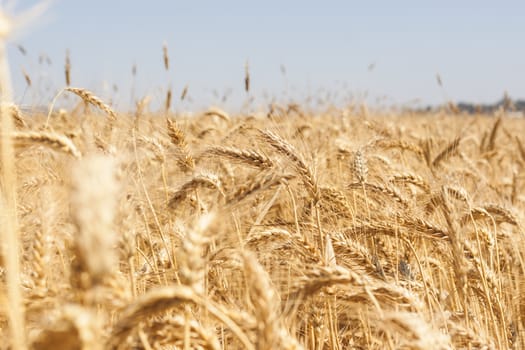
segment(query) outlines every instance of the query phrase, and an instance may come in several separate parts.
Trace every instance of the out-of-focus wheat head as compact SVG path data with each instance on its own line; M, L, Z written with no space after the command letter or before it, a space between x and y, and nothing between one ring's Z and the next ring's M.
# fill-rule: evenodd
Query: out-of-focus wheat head
M178 253L178 258L180 262L180 278L182 283L193 288L193 290L202 295L204 291L205 273L206 267L204 257L205 249L210 240L207 231L214 218L214 214L206 214L201 217L191 229L187 229L182 244Z
M15 16L5 10L15 3L9 1L5 8L0 5L0 111L1 115L0 119L1 141L0 161L2 165L0 177L1 187L0 207L3 213L0 230L1 239L4 245L4 254L7 286L9 328L11 332L12 348L16 350L26 348L24 311L20 289L20 276L18 230L17 210L16 175L15 160L11 136L13 128L13 118L9 106L13 101L10 73L6 49L6 43L14 34L18 34L22 28L35 21L47 7L47 3L43 2L38 3L28 10Z
M114 159L108 156L96 155L89 156L75 164L72 173L72 183L71 196L72 218L77 228L77 233L75 239L75 249L77 254L79 271L80 287L84 288L101 282L115 270L116 264L115 254L116 238L114 231L113 223L117 201L117 195L119 187L115 174L116 164Z

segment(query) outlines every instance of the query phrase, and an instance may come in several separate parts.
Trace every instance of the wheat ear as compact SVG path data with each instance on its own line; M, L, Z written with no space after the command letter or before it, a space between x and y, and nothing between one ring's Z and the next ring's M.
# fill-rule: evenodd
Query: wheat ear
M219 190L222 194L222 188L221 183L219 179L215 174L209 173L202 173L194 176L188 181L178 188L172 196L169 202L169 206L173 208L177 206L181 201L185 199L190 192L191 191L200 187L214 188Z
M458 148L459 148L461 140L461 137L457 137L444 148L434 159L431 164L434 168L438 167L441 162L446 159L457 153Z
M93 156L83 159L73 170L72 177L71 205L72 209L72 218L77 228L77 233L75 237L75 249L77 256L76 262L73 267L72 277L74 284L82 290L101 283L114 272L116 265L115 247L117 238L113 229L114 214L116 209L118 185L115 174L116 166L115 162L112 158L105 156Z
M182 285L161 287L152 290L138 299L124 310L122 315L113 328L111 332L110 343L110 348L115 349L124 342L133 329L141 322L150 317L185 303L193 303L203 307L212 315L229 327L242 343L244 348L250 350L256 349L246 335L220 306L214 304L210 301L205 300L202 296L198 295L192 288Z
M85 103L94 105L106 113L109 117L111 122L116 121L117 117L116 113L112 110L110 106L106 104L99 98L91 92L85 89L79 88L70 87L66 87L59 92L54 98L50 106L47 118L46 119L45 128L49 127L48 126L50 117L52 113L56 101L61 94L65 92L69 92L73 93L81 98Z
M193 170L195 167L195 162L192 156L186 141L186 136L182 129L178 126L176 122L166 117L166 121L167 131L168 135L172 144L179 148L182 154L179 158L179 162L181 166L184 170Z
M49 132L27 131L12 132L12 137L15 143L19 145L30 143L39 143L50 147L70 154L76 158L81 158L82 156L81 152L77 148L73 142L67 136L55 133Z
M257 168L266 169L272 168L274 166L274 162L269 158L261 153L255 150L249 149L240 149L232 147L228 147L216 146L217 147L212 147L205 151L204 156L217 156L227 158L233 161L235 161L250 165Z
M28 126L21 114L21 112L19 108L14 104L10 103L6 105L6 109L11 115L15 126L20 129L21 128L27 128Z
M300 175L305 186L315 203L319 202L320 194L318 187L317 182L311 170L300 156L293 146L274 133L268 130L259 130L262 137L266 142L280 153L289 159L294 165L297 171Z

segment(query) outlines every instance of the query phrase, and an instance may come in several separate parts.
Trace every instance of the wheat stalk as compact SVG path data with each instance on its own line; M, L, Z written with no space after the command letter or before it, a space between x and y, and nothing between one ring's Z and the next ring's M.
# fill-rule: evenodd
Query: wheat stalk
M216 146L206 150L203 156L216 156L223 157L228 159L246 164L258 168L264 169L268 169L274 167L274 162L269 158L256 150L250 149L240 149L232 147Z
M271 284L270 279L267 273L257 261L252 254L245 252L243 258L245 274L250 290L250 299L253 305L255 317L257 321L257 349L272 349L278 347L278 312L277 308L278 302L276 294Z
M204 295L205 291L204 287L206 274L206 261L204 256L207 244L210 242L210 238L206 231L214 218L212 214L208 214L201 217L193 228L185 230L186 234L184 235L182 244L178 253L178 259L180 266L180 279L182 284L189 286L200 295Z
M175 121L174 121L166 117L166 123L168 135L173 145L177 147L181 150L182 154L179 160L179 164L181 165L184 170L193 170L195 167L195 162L189 150L188 145L186 141L186 136L184 132L180 128Z
M66 86L68 86L68 88L71 84L71 66L70 55L69 50L66 50L65 63L64 69Z
M59 92L54 98L50 106L47 118L46 119L45 128L49 127L48 126L50 117L57 99L64 92L69 92L73 93L78 96L87 104L91 104L97 107L106 113L109 117L111 124L117 120L117 116L110 106L106 104L99 98L91 92L85 89L72 87L66 87Z
M413 153L419 157L423 156L423 151L420 146L416 144L408 142L403 140L393 139L381 139L376 142L372 145L387 149L393 149L398 148L404 151L409 151Z
M246 61L245 66L245 73L244 84L245 92L248 93L250 89L250 79L249 66L248 61Z
M444 148L434 159L431 164L434 168L439 166L441 162L450 157L456 154L460 145L460 143L462 139L461 137L457 137Z
M183 102L186 97L188 92L189 86L187 85L185 85L181 93L180 98L181 102L182 100Z
M167 43L164 43L162 48L163 50L163 57L164 67L167 72L169 69L169 57Z
M19 234L19 224L17 214L17 188L16 159L14 153L11 135L13 130L12 114L8 107L14 102L6 44L16 26L32 21L45 10L46 5L42 3L36 3L33 7L17 16L6 13L4 9L4 4L0 5L0 127L2 135L0 137L0 210L3 214L0 220L0 237L3 244L1 251L4 261L3 265L7 271L5 279L7 302L6 319L8 323L10 344L13 350L21 350L27 348L25 321L26 316L20 286L21 277Z
M406 207L409 206L408 202L398 193L394 190L378 185L366 182L363 183L359 182L348 185L347 189L361 189L365 188L374 192L383 194Z
M191 191L201 187L216 189L222 194L222 188L221 183L219 179L215 174L211 173L204 173L204 172L195 175L189 180L180 186L174 193L169 201L169 207L173 208L177 206L180 202L184 200Z
M294 165L297 171L301 177L305 186L315 203L319 202L320 195L316 179L310 169L299 155L293 146L269 130L259 130L260 134L265 141L279 152L290 160Z
M77 228L77 233L75 237L75 248L77 259L72 276L78 288L85 289L101 283L114 272L116 258L114 254L114 246L116 242L116 237L114 233L113 224L117 200L118 184L115 177L115 163L113 159L105 156L92 156L82 160L73 170L72 178L73 182L71 196L72 218Z
M172 92L171 88L167 90L165 104L165 109L166 113L170 109L172 100Z
M366 157L364 155L361 150L357 150L355 153L354 157L353 168L354 173L359 183L363 183L367 182L368 174L368 169Z
M24 77L27 87L30 88L32 84L32 81L30 76L24 68L22 68L22 73Z
M396 174L392 177L390 181L396 183L400 182L401 183L407 183L412 184L420 188L426 193L430 192L430 186L422 177L415 174L405 173L401 174Z
M238 186L237 190L227 196L226 202L229 204L233 204L238 203L254 193L268 189L287 182L295 177L292 175L280 175L273 172L268 172L254 178L246 184Z
M60 311L59 316L51 324L47 324L46 326L31 343L31 348L40 350L62 348L66 345L68 348L102 350L102 342L100 341L102 334L101 323L96 314L85 308L79 305L74 304L64 306Z
M70 138L64 135L59 134L50 132L24 131L18 131L12 133L12 138L17 145L30 144L39 143L50 147L70 154L76 158L81 158L82 156L81 152L77 148Z
M184 347L185 335L185 328L188 327L191 335L192 345L208 350L222 350L221 344L216 334L214 329L206 329L197 319L188 319L179 315L160 318L162 319L152 321L147 323L143 330L145 335L148 335L152 343L161 343L166 346L172 344L180 348Z
M231 117L223 110L216 107L212 107L206 111L204 115L207 116L216 116L223 120L227 122L229 122L231 121Z
M212 315L226 324L238 337L245 349L251 350L255 350L253 345L244 333L221 308L216 306L210 302L205 300L195 292L191 287L182 286L171 286L153 289L125 308L121 316L112 329L109 344L111 348L115 349L124 342L132 330L143 321L150 317L185 303L193 303L205 308Z
M491 151L494 150L496 137L502 121L502 119L500 116L495 122L493 126L489 135L490 135L488 139L487 151Z
M28 128L27 124L22 116L20 109L14 104L8 104L4 107L12 117L15 126L20 129L23 128Z

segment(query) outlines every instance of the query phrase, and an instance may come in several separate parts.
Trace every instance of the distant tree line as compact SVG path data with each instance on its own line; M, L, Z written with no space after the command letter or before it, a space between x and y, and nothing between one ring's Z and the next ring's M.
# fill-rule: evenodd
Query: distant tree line
M476 104L465 102L461 102L457 103L451 102L447 103L446 107L451 111L455 113L482 114L490 114L495 112L501 110L509 112L521 112L525 117L525 100L521 99L513 100L505 93L502 99L494 103L490 104ZM433 108L427 108L428 111Z
M504 98L493 104L476 104L461 102L456 105L457 109L462 112L473 113L491 113L502 109L506 111L520 111L525 113L525 100L513 100Z

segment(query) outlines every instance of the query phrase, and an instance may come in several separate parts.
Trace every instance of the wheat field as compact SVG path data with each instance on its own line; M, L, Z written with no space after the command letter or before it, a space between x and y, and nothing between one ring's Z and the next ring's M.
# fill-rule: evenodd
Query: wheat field
M46 115L24 115L15 107L9 109L13 122L15 209L1 208L3 213L14 213L19 255L4 243L3 267L12 253L18 261L18 275L7 279L8 268L1 268L0 348L65 349L517 349L525 347L524 181L525 131L523 120L508 118L503 110L493 115L455 115L441 111L423 114L370 112L365 108L327 108L321 113L306 111L299 105L277 105L250 115L231 115L216 108L191 116L172 113L117 113L95 95L83 89L67 88L66 92L83 99L78 109L53 111Z

